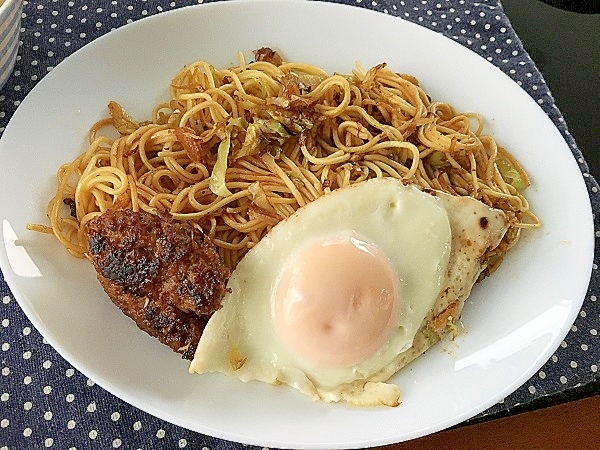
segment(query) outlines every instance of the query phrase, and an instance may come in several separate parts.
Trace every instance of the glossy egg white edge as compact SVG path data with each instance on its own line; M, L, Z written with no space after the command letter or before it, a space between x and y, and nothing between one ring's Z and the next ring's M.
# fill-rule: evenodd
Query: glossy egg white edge
M160 418L192 430L230 440L269 446L303 448L344 448L380 445L415 438L456 424L495 404L523 384L547 361L567 333L583 302L591 273L594 238L590 202L581 173L566 142L538 105L500 70L455 42L415 24L358 8L316 2L232 1L185 8L141 20L100 38L70 56L39 81L14 114L0 141L0 210L3 236L0 258L3 274L17 300L35 327L76 368L120 398ZM449 353L438 345L398 374L393 381L404 387L403 404L398 408L373 411L318 403L256 382L241 386L217 374L200 377L187 374L187 363L135 328L106 298L91 267L71 258L51 238L23 231L28 222L44 223L46 203L55 186L55 168L83 151L89 125L106 115L107 101L117 99L137 118L149 117L153 105L167 96L169 80L182 65L201 58L219 67L235 64L237 50L247 53L266 44L280 51L286 59L304 61L347 74L357 59L366 67L386 61L393 70L414 74L433 99L448 101L459 110L480 112L486 120L486 130L518 158L530 175L533 184L525 193L544 228L524 234L522 241L509 254L498 271L474 289L461 317L466 330Z

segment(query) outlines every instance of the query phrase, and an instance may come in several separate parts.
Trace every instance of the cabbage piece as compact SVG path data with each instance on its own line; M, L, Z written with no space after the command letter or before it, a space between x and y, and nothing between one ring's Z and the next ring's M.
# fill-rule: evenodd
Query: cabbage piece
M258 127L254 124L250 124L246 129L246 135L243 143L239 150L235 151L232 157L235 160L243 157L252 155L260 153L260 150L262 146L262 136L260 131Z
M428 163L435 169L442 168L440 167L446 166L449 164L445 157L444 153L440 151L436 150L429 155Z
M109 112L112 120L113 125L121 135L128 135L134 133L140 126L140 124L134 120L120 104L114 101L110 101L108 105Z
M251 219L257 219L257 218L270 225L274 225L283 219L283 218L276 210L269 200L265 191L258 180L249 186L248 190L252 195L252 201L247 213Z
M276 154L281 150L280 146L291 136L282 124L276 120L272 119L265 119L255 118L253 123L248 125L246 129L246 135L243 143L240 149L236 150L232 156L234 160L246 156L264 153L274 148Z
M266 135L270 138L275 140L281 144L287 139L290 135L281 122L276 120L272 120L256 119L255 122L256 126Z
M509 160L502 158L498 158L496 162L497 167L504 181L515 188L517 191L521 191L526 188L529 184L528 180L522 176L522 175L513 165Z
M226 172L228 165L228 159L231 143L231 133L235 125L244 129L245 121L243 118L239 117L229 121L229 122L225 128L225 136L219 145L217 153L217 160L213 168L209 184L210 190L216 195L224 197L232 195L226 185Z
M269 201L265 191L259 181L255 181L255 182L251 184L248 188L248 190L252 196L252 202L261 208L271 211L275 211L275 209Z

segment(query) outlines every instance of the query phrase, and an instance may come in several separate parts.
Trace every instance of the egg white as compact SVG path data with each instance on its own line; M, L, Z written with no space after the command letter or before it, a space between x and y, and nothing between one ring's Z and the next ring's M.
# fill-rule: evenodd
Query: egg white
M438 198L390 178L369 180L347 188L337 190L301 208L292 216L277 225L239 262L228 283L231 292L224 297L221 309L210 318L199 343L189 372L221 372L244 381L257 380L273 384L287 384L314 398L329 401L346 400L358 404L368 403L397 404L399 393L396 386L382 383L389 375L382 376L386 368L403 352L412 346L414 337L438 297L447 271L452 235L447 211ZM272 312L274 295L282 268L293 263L295 257L306 245L333 237L356 237L375 246L387 256L400 282L400 302L394 327L387 342L366 360L349 367L321 367L302 358L286 347L278 335Z

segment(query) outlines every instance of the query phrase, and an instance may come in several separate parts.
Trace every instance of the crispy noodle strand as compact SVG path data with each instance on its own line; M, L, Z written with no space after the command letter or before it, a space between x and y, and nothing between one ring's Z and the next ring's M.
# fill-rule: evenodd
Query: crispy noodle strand
M33 225L29 228L53 233L70 253L82 258L87 250L84 227L89 220L110 208L126 208L153 213L168 212L176 219L192 221L213 239L230 268L278 222L327 192L375 177L394 177L427 189L439 190L458 196L470 196L507 213L511 226L502 244L503 253L518 240L521 228L540 226L520 191L529 184L528 176L513 156L497 144L492 137L483 135L484 119L476 113L458 113L447 103L431 101L413 76L394 73L383 63L366 71L359 65L348 75L329 75L321 69L307 64L270 62L268 58L248 63L240 52L239 66L220 70L201 60L185 67L171 79L170 100L155 107L150 121L138 123L116 102L109 103L109 117L91 126L87 151L57 171L58 189L47 210L51 226ZM116 130L119 138L106 137Z

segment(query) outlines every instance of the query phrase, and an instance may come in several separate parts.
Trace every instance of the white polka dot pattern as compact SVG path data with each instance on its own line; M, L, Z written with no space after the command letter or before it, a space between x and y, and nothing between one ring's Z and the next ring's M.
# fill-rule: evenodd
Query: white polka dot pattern
M48 345L23 314L0 276L0 448L57 448L61 449L126 448L177 448L218 449L246 447L194 433L165 422L136 409L108 393L73 368ZM38 0L24 2L21 39L14 72L0 92L0 136L19 103L44 75L66 57L90 41L122 25L158 13L203 1L128 0ZM598 187L568 130L540 73L522 47L498 1L434 0L333 0L338 3L347 3L400 17L442 33L490 61L517 82L545 111L565 137L584 175L595 214L600 201ZM597 299L600 280L597 262L593 267L591 286L582 309L570 332L550 359L537 374L511 395L479 416L483 417L516 410L543 397L557 398L578 387L598 380L600 309ZM596 214L595 228L600 231L600 214Z

